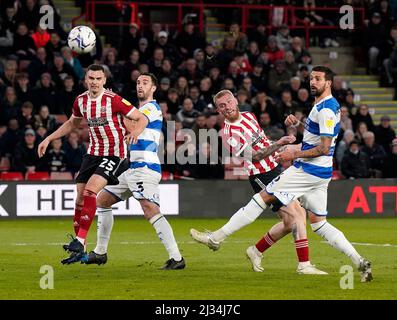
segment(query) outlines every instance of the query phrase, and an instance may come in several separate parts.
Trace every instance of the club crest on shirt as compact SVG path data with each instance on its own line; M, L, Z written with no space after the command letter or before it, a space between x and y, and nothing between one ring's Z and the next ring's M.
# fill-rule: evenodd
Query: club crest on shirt
M334 120L332 119L326 119L325 122L325 126L328 128L333 128L334 126Z

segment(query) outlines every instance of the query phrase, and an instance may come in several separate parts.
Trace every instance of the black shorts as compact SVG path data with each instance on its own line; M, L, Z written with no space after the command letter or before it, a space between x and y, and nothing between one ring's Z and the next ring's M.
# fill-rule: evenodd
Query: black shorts
M272 170L268 172L259 174L253 175L249 177L249 180L253 189L255 193L257 193L263 190L266 185L270 183L273 179L280 175L282 171L281 169L281 165L278 165L277 167Z
M91 176L94 174L100 175L108 181L108 185L117 185L118 181L117 177L128 168L128 159L122 159L116 156L96 156L87 154L83 156L83 160L79 171L77 176L74 181L77 183L87 183Z

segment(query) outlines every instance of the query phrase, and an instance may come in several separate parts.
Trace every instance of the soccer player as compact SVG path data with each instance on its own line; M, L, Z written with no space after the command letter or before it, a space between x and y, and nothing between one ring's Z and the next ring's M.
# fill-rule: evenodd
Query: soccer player
M127 148L125 142L126 127L123 123L123 117L137 122L136 129L137 134L144 129L147 118L130 103L116 94L104 88L106 81L104 69L101 65L93 64L88 67L85 77L85 81L88 90L75 99L71 116L63 125L41 142L38 148L39 157L44 156L49 143L66 135L79 126L82 120L86 119L89 129L89 146L76 179L77 197L75 202L74 227L76 237L68 245L64 245L64 249L72 254L69 258L61 261L66 264L72 259L77 259L83 255L86 238L96 211L96 200L98 192L108 184L112 185L119 183L115 175L127 154Z
M229 146L230 150L235 156L244 158L244 168L248 171L250 183L256 194L246 207L242 208L232 216L226 224L214 232L200 232L194 229L189 230L191 235L198 242L206 245L214 251L219 249L222 242L230 235L256 220L265 208L263 201L258 193L269 183L281 173L281 167L276 161L274 153L284 145L295 142L295 136L285 136L272 145L259 125L254 114L247 112L239 112L237 100L229 90L223 90L215 95L214 100L218 112L225 116L224 127L222 131L222 140ZM304 274L327 274L311 264L309 258L309 250L306 232L306 217L298 201L293 201L288 206L277 208L282 221L271 228L264 238L259 241L255 247L248 248L246 253L250 260L255 262L253 266L254 271L262 272L261 259L262 253L279 239L291 232L294 238L298 260L298 272Z
M144 131L138 136L137 143L130 144L130 168L119 176L119 185L107 186L98 196L98 223L96 248L87 255L82 261L87 264L104 264L107 260L107 250L113 223L112 205L120 201L125 200L132 196L139 201L145 217L152 225L168 253L169 257L162 269L167 270L185 269L185 261L180 252L173 233L172 227L161 213L159 203L159 183L161 179L161 170L160 161L157 154L161 133L163 119L161 109L157 102L153 99L153 95L157 88L157 79L152 73L143 73L138 77L136 86L139 103L139 111L145 116L146 124Z

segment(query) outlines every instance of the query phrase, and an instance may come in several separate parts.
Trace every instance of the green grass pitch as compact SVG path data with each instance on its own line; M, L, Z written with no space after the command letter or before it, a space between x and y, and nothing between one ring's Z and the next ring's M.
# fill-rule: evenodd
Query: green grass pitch
M168 217L187 263L186 270L164 271L158 269L168 257L150 224L140 217L128 218L116 218L110 245L108 263L103 266L77 264L66 266L61 265L60 260L66 256L60 244L67 242L66 234L72 231L71 218L0 220L0 299L159 299L163 300L206 299L344 299L397 299L396 273L397 269L397 218L329 219L332 223L343 231L350 241L357 243L356 249L373 263L374 282L360 284L358 272L354 277L354 289L341 290L340 279L343 275L339 271L342 265L350 264L350 260L324 242L308 228L311 261L330 275L323 276L298 275L295 271L297 265L295 251L291 236L287 236L265 253L263 261L264 273L253 273L245 256L245 248L253 244L277 219L260 219L229 238L217 252L213 252L204 246L193 242L188 231L192 227L200 229L216 229L225 223L227 219L186 219ZM54 267L54 290L44 290L39 287L40 278L44 275L39 273L41 265L49 265ZM89 237L89 250L93 248L96 236L96 229L94 224Z

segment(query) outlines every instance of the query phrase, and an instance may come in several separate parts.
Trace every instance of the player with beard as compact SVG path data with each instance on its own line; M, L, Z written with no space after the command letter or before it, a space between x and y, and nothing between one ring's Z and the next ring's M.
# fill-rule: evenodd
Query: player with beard
M167 270L185 269L185 261L182 257L175 239L172 228L165 217L160 213L159 184L161 177L161 165L157 154L161 135L163 117L159 104L153 99L153 95L157 88L157 79L152 73L143 73L138 77L136 86L139 103L139 110L147 119L145 129L129 147L130 157L129 169L123 172L118 178L119 184L106 187L98 196L97 202L98 212L97 244L95 249L83 257L81 261L87 264L103 264L107 262L107 250L113 223L112 206L116 203L127 199L132 196L139 202L146 218L152 225L168 253L169 257L162 269ZM130 131L135 132L133 126Z

